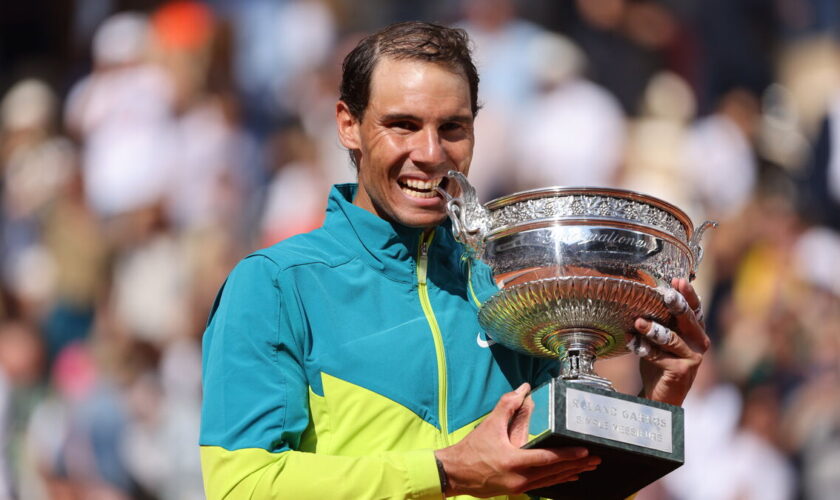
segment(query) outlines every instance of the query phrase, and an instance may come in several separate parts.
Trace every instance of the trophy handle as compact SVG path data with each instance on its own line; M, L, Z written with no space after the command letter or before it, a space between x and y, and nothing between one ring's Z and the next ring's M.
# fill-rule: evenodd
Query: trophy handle
M700 227L696 230L689 243L689 247L694 257L694 262L689 279L693 280L705 253L700 245L700 242L705 232L710 228L714 228L718 227L718 221L711 221L707 220L702 223Z
M437 188L438 192L447 200L446 207L447 212L452 222L452 229L455 239L466 247L469 254L479 259L483 256L485 245L485 239L490 223L489 212L480 204L475 190L462 173L451 169L446 176L459 184L461 192L460 197L453 197L443 189Z

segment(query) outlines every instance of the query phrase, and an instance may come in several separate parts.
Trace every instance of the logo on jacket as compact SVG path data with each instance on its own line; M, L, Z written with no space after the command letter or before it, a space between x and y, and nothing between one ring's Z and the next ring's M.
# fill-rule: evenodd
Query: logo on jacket
M497 343L488 337L480 331L479 331L476 339L478 346L484 348L488 348Z

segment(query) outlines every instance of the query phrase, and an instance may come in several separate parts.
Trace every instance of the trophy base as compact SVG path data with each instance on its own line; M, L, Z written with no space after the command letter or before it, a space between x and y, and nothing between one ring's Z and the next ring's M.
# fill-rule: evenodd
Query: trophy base
M530 491L530 495L558 500L588 499L623 500L684 463L683 408L580 384L571 384L558 378L532 391L535 407L530 424L530 433L535 436L524 448L552 448L579 446L587 448L590 455L600 457L603 462L593 471L582 473L576 481Z

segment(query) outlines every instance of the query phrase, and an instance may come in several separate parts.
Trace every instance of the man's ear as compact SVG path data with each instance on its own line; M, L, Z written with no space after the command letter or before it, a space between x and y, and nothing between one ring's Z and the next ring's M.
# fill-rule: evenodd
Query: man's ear
M352 151L359 150L361 142L360 133L360 123L353 115L347 105L344 101L338 101L336 108L336 119L339 138L343 146Z

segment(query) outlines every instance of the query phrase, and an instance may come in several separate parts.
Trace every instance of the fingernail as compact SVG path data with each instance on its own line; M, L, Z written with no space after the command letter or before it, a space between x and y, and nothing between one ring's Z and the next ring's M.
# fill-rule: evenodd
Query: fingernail
M575 475L577 476L573 476L568 479L568 482L577 481L579 478L579 476Z
M577 448L575 451L575 457L578 458L582 458L587 456L589 452L588 449L584 448Z
M587 460L587 464L595 466L599 464L603 461L600 457L594 456L592 457L591 457Z
M527 392L528 388L528 384L527 383L523 383L514 391L516 394L521 395Z
M650 327L651 322L643 318L638 318L636 322L637 326L637 328L642 329L646 329Z

